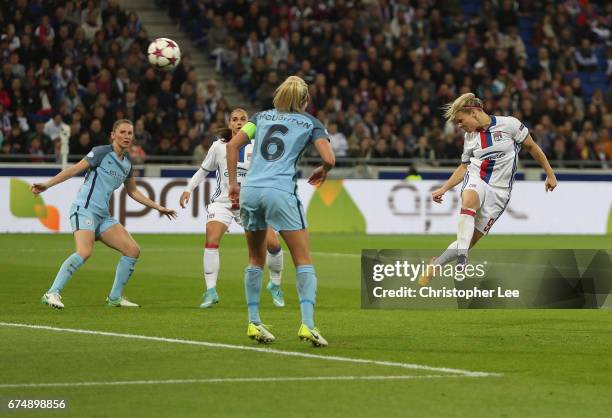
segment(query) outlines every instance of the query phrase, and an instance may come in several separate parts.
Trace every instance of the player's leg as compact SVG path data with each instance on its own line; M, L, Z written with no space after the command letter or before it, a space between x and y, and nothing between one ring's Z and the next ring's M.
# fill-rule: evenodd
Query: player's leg
M280 231L291 253L292 259L296 268L296 282L297 292L299 297L302 320L302 324L297 332L300 339L309 341L315 346L319 347L329 345L315 326L314 321L314 307L316 302L317 284L317 277L311 260L309 246L309 237L307 229Z
M123 295L123 291L126 285L134 271L140 252L140 247L125 228L115 220L111 218L107 218L100 227L99 232L99 240L109 247L119 251L122 255L117 265L115 277L110 293L105 301L108 306L119 307L138 307L138 305L127 300Z
M462 194L462 202L457 231L457 264L465 264L467 261L467 256L474 233L476 214L481 205L481 198L478 192L472 189L465 189Z
M244 277L244 283L248 314L247 337L263 343L269 343L275 340L274 336L261 321L259 310L261 289L263 277L263 268L266 257L266 234L267 226L264 211L261 206L262 200L261 189L246 187L241 189L240 198L240 212L241 222L245 230L245 235L247 243L249 256L248 265L245 270Z
M228 227L230 221L227 219L223 222L223 215L217 209L214 213L208 213L214 217L209 220L206 225L206 240L203 257L203 267L206 290L203 296L203 300L199 307L204 308L208 308L220 301L216 289L218 276L220 269L220 254L219 250L220 242Z
M267 288L272 297L274 305L278 307L283 307L285 304L283 294L281 287L281 275L283 268L283 252L276 232L271 228L267 228L266 241L267 252L266 259L270 276Z
M245 231L249 254L249 262L245 271L244 280L245 292L247 304L249 325L247 329L247 336L258 341L266 343L272 342L275 338L261 321L259 309L260 303L260 297L263 278L263 267L265 262L266 252L266 247L265 243L266 237L266 229L253 231Z
M464 188L461 193L462 203L458 224L457 237L439 257L434 257L430 262L425 273L418 280L419 285L424 286L429 284L434 275L434 266L443 265L456 259L458 264L465 264L467 261L467 255L468 249L472 247L482 235L476 236L478 231L475 228L476 219L477 214L486 195L485 191L486 185L479 177L475 179L468 175Z
M76 251L65 260L57 273L53 283L47 292L41 297L41 302L55 308L62 309L64 305L61 300L61 293L65 286L72 276L85 262L90 257L92 253L95 240L95 217L87 211L79 210L80 208L72 206L70 220L74 238Z

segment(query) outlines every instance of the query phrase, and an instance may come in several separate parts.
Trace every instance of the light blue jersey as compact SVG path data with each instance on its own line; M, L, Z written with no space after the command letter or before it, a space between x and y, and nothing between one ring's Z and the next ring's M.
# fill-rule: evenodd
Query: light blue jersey
M241 187L262 187L279 189L294 194L296 190L297 170L296 166L300 157L307 147L316 139L328 137L328 133L320 121L307 113L286 113L275 110L267 110L254 114L249 121L255 125L254 144L254 150L249 170L245 181Z
M132 169L132 164L127 154L121 160L114 151L112 145L94 147L84 158L91 166L79 191L73 205L86 209L97 215L109 216L109 209L108 205L111 194L123 184L125 180L133 176Z

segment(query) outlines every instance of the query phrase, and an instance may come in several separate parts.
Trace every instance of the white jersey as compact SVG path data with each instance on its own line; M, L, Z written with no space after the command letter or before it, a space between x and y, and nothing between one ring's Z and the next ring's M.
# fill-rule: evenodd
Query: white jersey
M528 129L515 117L491 116L491 124L486 130L465 134L464 148L461 160L464 164L469 163L468 169L470 176L477 176L490 185L498 187L512 187L513 182L517 167L518 155L522 144L529 134Z
M226 148L227 143L220 140L218 140L213 143L200 167L209 172L216 171L217 186L211 198L210 202L225 203L231 205L228 194L229 180L227 167ZM251 142L239 150L237 169L237 177L238 183L243 183L249 168L253 151L253 143Z

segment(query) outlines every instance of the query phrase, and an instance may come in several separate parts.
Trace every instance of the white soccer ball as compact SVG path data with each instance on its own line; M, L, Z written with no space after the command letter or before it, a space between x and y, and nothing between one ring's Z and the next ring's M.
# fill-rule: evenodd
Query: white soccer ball
M179 64L181 57L179 46L175 41L167 38L157 38L149 44L147 51L149 63L158 69L165 71L169 71L175 68Z

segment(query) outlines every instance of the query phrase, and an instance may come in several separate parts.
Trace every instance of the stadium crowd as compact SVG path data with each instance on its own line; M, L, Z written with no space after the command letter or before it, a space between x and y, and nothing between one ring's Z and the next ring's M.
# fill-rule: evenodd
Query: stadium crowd
M311 104L309 111L325 122L338 157L446 159L458 159L462 148L462 133L442 119L441 106L465 91L473 91L484 99L487 112L516 116L524 122L552 161L599 161L603 167L612 161L612 117L610 113L612 72L611 3L586 1L429 1L425 0L331 1L294 0L289 2L233 0L156 1L204 49L222 72L229 75L257 107L268 108L274 89L287 75L298 74L310 84ZM149 66L145 55L149 37L136 12L121 9L116 0L93 1L0 0L1 45L0 106L0 159L11 154L28 154L27 161L39 161L45 153L59 155L61 124L71 126L70 154L84 155L92 146L106 144L113 120L125 117L135 121L135 143L130 155L137 163L158 155L157 162L173 156L193 157L198 164L206 153L216 129L225 124L230 109L215 81L199 84L190 58L187 54L173 73L158 72Z

